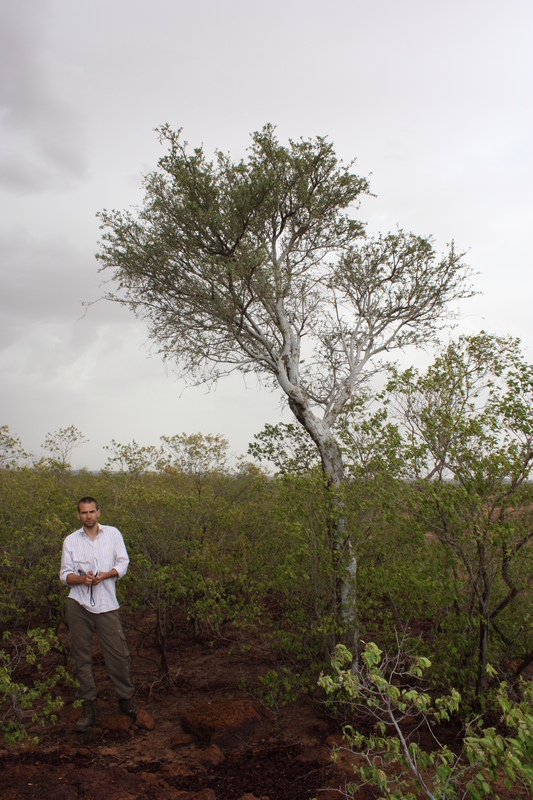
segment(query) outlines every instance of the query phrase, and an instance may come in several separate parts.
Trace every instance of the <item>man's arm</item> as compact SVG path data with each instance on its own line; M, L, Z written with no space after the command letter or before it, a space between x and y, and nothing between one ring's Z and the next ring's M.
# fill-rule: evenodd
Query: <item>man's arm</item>
M86 583L83 579L86 576L81 576L77 574L72 552L66 541L63 544L62 551L60 573L60 579L63 584L70 586Z
M117 576L120 580L126 574L129 563L129 559L124 541L122 535L118 529L115 529L114 556L114 565Z

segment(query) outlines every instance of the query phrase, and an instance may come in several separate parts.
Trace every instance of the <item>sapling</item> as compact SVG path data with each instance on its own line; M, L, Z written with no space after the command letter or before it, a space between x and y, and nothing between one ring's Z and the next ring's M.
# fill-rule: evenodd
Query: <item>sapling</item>
M361 757L362 764L354 767L354 781L346 787L346 797L352 797L364 785L376 786L381 796L398 800L413 800L421 796L433 800L480 800L487 797L499 799L494 787L502 776L506 786L523 792L515 797L529 797L533 784L533 684L524 681L520 683L521 700L516 702L509 698L505 682L500 684L495 698L502 712L502 723L516 735L501 735L494 727L484 728L482 717L477 717L466 723L460 751L456 752L439 740L437 725L447 722L460 711L461 696L453 687L448 694L435 698L422 687L422 681L431 664L427 658L403 652L400 643L394 655L384 654L373 642L365 646L357 673L351 671L352 655L344 646L339 645L332 660L332 674L320 674L319 685L325 690L328 705L373 722L374 733L366 736L349 723L343 727L345 745L337 750L346 749ZM424 731L431 744L426 750L418 744Z

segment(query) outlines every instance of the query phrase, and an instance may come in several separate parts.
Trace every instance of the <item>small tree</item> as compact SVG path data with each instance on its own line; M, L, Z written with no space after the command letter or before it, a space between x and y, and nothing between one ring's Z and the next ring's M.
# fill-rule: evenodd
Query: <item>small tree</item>
M359 756L359 764L354 766L354 784L348 784L346 797L355 798L361 787L368 784L376 788L380 796L395 800L415 800L421 796L431 800L479 800L489 797L498 800L497 788L503 776L506 789L525 790L529 797L533 784L533 684L524 681L520 687L522 700L518 702L509 699L505 682L499 685L496 698L508 735L502 735L493 728L484 726L481 718L473 719L465 726L461 753L457 754L439 740L434 726L447 721L460 710L461 696L453 687L448 695L434 698L421 683L432 662L422 657L412 657L403 650L401 641L395 654L385 654L372 642L365 647L358 674L346 670L352 655L341 645L337 647L330 675L321 674L319 684L325 691L328 704L351 716L355 713L372 724L374 733L367 737L349 725L344 726L345 746L338 750L348 749ZM430 744L427 749L419 745L424 739Z
M412 369L395 376L388 386L406 438L403 453L404 473L412 489L410 512L414 520L446 549L451 558L458 637L464 665L470 668L477 664L476 695L480 698L484 691L489 644L495 638L496 647L490 658L494 665L510 671L514 680L533 660L529 642L531 635L531 605L529 600L532 570L531 479L533 465L533 367L523 360L518 341L481 333L450 343L422 376Z
M28 458L28 453L25 452L18 436L11 434L7 425L0 426L0 469L12 469L20 466L20 462Z
M199 496L206 478L211 474L217 474L221 476L227 474L227 467L229 443L226 438L219 434L214 435L197 433L188 435L184 433L170 437L166 436L161 437L162 446L159 467L174 469L193 478Z
M235 162L218 150L214 163L207 160L201 147L190 153L179 135L166 126L160 130L160 139L170 147L156 171L146 177L144 206L136 213L102 212L103 241L99 258L104 267L112 270L117 289L107 295L149 321L149 332L165 357L177 359L184 374L197 383L213 381L235 370L255 374L283 390L290 409L317 446L328 485L338 487L344 478L342 452L333 430L335 420L377 358L396 348L427 343L433 339L450 302L469 295L464 264L452 246L444 257L437 257L430 240L402 232L366 240L363 225L349 215L360 195L368 192L368 182L338 160L331 144L323 137L280 144L270 124L253 134L248 158ZM348 537L339 514L334 545L350 577L355 571ZM348 627L355 636L354 599L347 580L340 588L340 604Z
M63 706L63 700L57 693L57 687L61 685L73 685L73 680L69 676L64 666L52 666L46 664L46 658L52 649L60 649L59 640L51 629L31 629L24 633L13 634L4 631L2 647L0 651L0 735L7 746L27 740L28 728L37 721L43 727L46 720L57 721L57 714ZM33 737L33 744L37 743L39 737ZM33 672L31 680L27 673Z
M42 458L34 464L39 468L45 467L51 469L60 476L64 476L72 468L71 461L73 451L88 441L80 431L73 424L67 428L61 428L57 431L53 433L48 433L42 448L50 454L47 458Z
M112 473L116 472L123 477L126 486L129 478L143 475L156 469L161 453L154 445L144 446L140 445L133 439L131 443L125 444L121 444L112 438L111 444L104 447L110 454L106 462L104 469L105 473Z

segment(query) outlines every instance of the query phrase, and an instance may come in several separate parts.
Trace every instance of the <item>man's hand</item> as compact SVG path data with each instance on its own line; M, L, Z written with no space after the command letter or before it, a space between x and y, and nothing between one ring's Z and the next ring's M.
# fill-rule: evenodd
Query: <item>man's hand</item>
M101 572L97 573L97 575L93 577L92 581L93 585L97 585L103 580L113 577L118 577L118 573L116 569L113 569L107 572ZM93 573L88 573L91 574Z
M95 575L92 570L87 573L76 574L74 573L69 573L67 577L67 584L71 586L78 585L95 586L104 580L114 577L118 577L118 571L114 568L107 572L100 572Z
M66 578L67 585L71 586L82 585L91 586L94 582L94 577L92 571L86 574L80 571L77 573L69 573Z
M93 571L90 571L81 577L85 578L84 579L84 584L88 586L94 585L95 581L95 577Z

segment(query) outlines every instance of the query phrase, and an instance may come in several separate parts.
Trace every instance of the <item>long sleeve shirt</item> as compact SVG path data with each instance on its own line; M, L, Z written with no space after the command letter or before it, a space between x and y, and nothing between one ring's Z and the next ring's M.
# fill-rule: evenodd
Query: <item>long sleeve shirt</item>
M116 527L99 525L99 532L93 541L82 528L67 536L63 544L60 574L60 581L67 586L67 575L72 574L86 573L96 565L98 572L107 572L116 568L119 579L127 573L129 559L121 533ZM116 577L111 577L92 587L81 585L71 586L69 596L92 613L102 613L120 608L115 589ZM92 592L93 606L91 602L91 587Z

